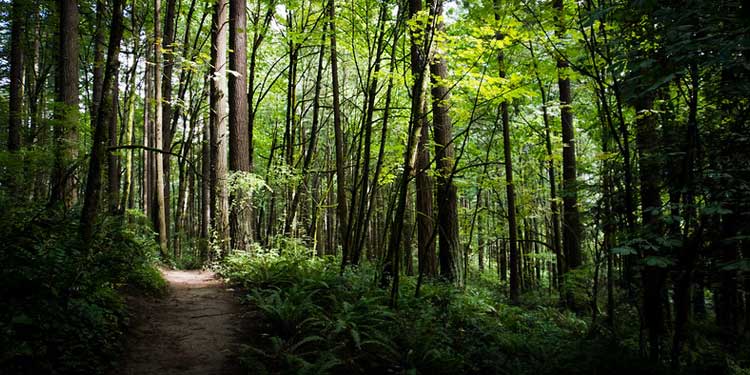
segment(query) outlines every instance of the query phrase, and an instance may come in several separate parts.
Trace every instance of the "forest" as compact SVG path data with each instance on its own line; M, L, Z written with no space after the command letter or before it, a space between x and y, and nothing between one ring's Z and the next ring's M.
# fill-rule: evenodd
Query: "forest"
M0 374L750 374L750 2L741 0L0 0Z

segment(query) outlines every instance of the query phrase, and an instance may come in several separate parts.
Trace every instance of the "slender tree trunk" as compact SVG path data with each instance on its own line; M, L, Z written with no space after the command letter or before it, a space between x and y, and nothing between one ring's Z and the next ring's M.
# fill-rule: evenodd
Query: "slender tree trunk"
M133 52L134 50L133 60L128 81L128 95L126 101L128 107L126 117L126 133L124 139L124 144L135 144L134 135L137 85L136 84L137 69L140 58L137 52L139 48L139 36L133 35ZM135 150L126 150L126 156L124 182L123 193L120 200L120 206L123 211L132 206L133 192L133 154ZM131 13L131 30L137 30L137 17L135 13ZM133 0L134 7L137 0Z
M455 168L452 125L449 113L450 94L446 83L448 75L446 62L440 49L436 46L430 66L432 89L433 134L435 145L437 173L437 182L438 226L440 271L441 275L458 286L463 286L465 282L465 271L462 265L463 258L462 251L458 238L459 231L458 224L457 189L453 182L453 175ZM444 33L444 25L442 19L442 0L430 0L430 13L435 19L435 34Z
M328 4L329 20L331 51L330 55L331 63L331 73L333 97L333 121L335 137L335 155L337 194L337 208L339 241L342 247L342 252L343 256L342 267L348 263L348 258L350 249L349 238L347 238L348 216L346 193L346 178L344 166L345 159L343 142L344 138L341 121L340 99L338 71L338 61L336 43L335 8L335 0L329 0Z
M78 126L79 119L78 76L78 54L79 48L78 37L78 16L77 1L73 0L59 1L60 19L59 39L60 47L59 52L57 85L58 85L57 99L61 105L60 113L56 116L60 122L55 128L56 151L54 179L51 202L62 202L66 208L71 208L77 196L74 182L75 178L71 165L77 156Z
M437 265L436 248L434 239L433 188L432 179L428 173L430 156L428 143L429 139L429 125L426 115L426 75L428 50L426 36L427 25L422 23L417 17L422 8L422 0L409 0L409 17L417 22L419 31L412 30L410 41L410 60L413 79L411 104L410 127L417 129L419 139L416 164L416 192L415 209L417 228L417 250L420 276L432 277L437 275Z
M10 83L9 110L8 115L9 119L8 136L8 151L13 152L19 151L21 146L21 134L23 91L24 49L22 43L22 39L24 32L25 16L23 6L24 1L20 0L14 0L12 3L11 14L10 59ZM77 53L77 48L73 51Z
M233 72L229 80L229 169L233 172L250 173L249 141L247 129L248 123L247 80L247 33L246 0L230 0L229 13L229 21L230 53L229 67ZM234 189L230 194L230 199L233 208L230 213L230 231L232 242L232 249L246 250L252 241L252 215L251 192Z
M381 66L382 58L385 47L385 41L387 17L389 10L385 3L381 3L378 22L379 26L377 34L376 51L372 71L368 73L369 86L365 105L366 110L364 122L364 156L361 181L361 191L358 197L360 201L358 211L357 225L354 229L353 246L351 264L358 265L364 245L367 228L369 227L369 211L368 204L372 199L368 199L375 194L377 180L372 185L368 185L370 176L373 117L375 110L376 97L378 89L378 77L381 72Z
M102 163L105 156L106 126L107 115L110 110L111 100L103 100L98 113L94 133L84 200L81 216L81 235L84 243L89 243L93 234L93 230L99 206L101 186ZM123 30L122 16L123 5L121 0L112 0L112 17L107 54L106 67L103 82L103 95L108 95L112 90L115 83L115 78L119 63L118 57Z
M107 168L108 166L107 189L107 194L110 214L116 214L119 210L120 176L120 162L119 157L115 149L118 144L118 124L119 88L116 83L112 89L111 97L107 100L112 100L108 123L108 144L111 150L108 155ZM119 69L115 74L115 82L118 82Z
M172 140L172 136L176 130L171 128L173 112L172 105L172 81L173 69L175 61L175 26L177 21L175 11L177 0L167 0L163 24L163 41L161 45L164 52L162 81L161 88L162 98L161 102L162 122L161 127L162 141L159 147L166 151L171 150ZM159 156L162 160L164 185L163 186L163 193L165 204L165 234L169 245L170 234L171 188L171 165L169 153L163 153ZM183 45L182 48L188 48Z
M128 97L126 101L128 106L126 117L126 125L125 144L133 144L133 139L135 120L135 100L136 84L135 79L139 57L135 56L131 74L129 80L128 79L129 85ZM120 202L121 209L124 210L129 206L128 202L132 195L131 191L132 187L133 165L133 156L134 150L127 150L126 153L124 185Z
M573 122L572 101L569 74L569 65L563 56L557 56L557 62L558 82L561 113L563 152L563 179L562 188L563 208L562 229L563 251L565 258L565 265L568 270L579 268L582 264L582 257L580 247L581 228L578 208L577 189L577 173L575 143L575 130ZM557 29L556 33L559 39L564 38L566 31L564 15L564 0L554 0L553 5L556 12ZM566 294L569 306L576 308L576 302L571 291L567 291Z
M317 145L320 111L320 99L322 84L322 76L325 50L326 28L324 25L323 31L323 35L319 49L318 58L318 67L315 80L314 87L312 122L310 132L309 146L304 154L302 170L302 179L295 189L296 192L293 197L285 223L285 233L290 233L292 225L294 221L301 194L308 181L308 174Z
M555 282L560 290L562 286L562 276L565 270L564 257L562 251L560 220L560 211L558 206L557 177L553 155L550 119L548 112L548 100L547 93L538 71L537 61L534 55L533 44L530 44L530 51L535 67L534 72L541 96L542 105L545 142L545 147L547 154L547 168L549 183L549 190L550 194L549 203L551 213L552 231L552 241L551 246L556 256L556 261L555 272L557 276Z
M518 239L517 240L518 230L516 217L515 188L513 180L513 163L511 151L510 129L508 105L507 101L503 100L500 105L501 116L503 129L503 147L506 187L509 242L509 259L507 263L510 269L510 296L512 303L517 304L520 296L519 273ZM498 53L499 77L504 78L506 74L505 71L505 58L504 53L501 49ZM499 0L495 0L494 4L495 8L495 20L500 22L500 4ZM504 36L499 30L496 34L496 40L502 40ZM503 267L501 278L505 275L505 267ZM505 258L501 257L502 262Z
M161 23L161 0L154 0L154 36L155 40L154 51L154 100L155 104L154 117L154 143L156 148L163 148L163 137L162 84L162 39L160 23ZM157 226L159 243L162 256L166 256L168 249L168 242L166 210L166 205L164 193L164 167L162 155L155 155L156 210Z
M215 0L212 24L212 41L211 45L212 61L212 71L210 96L211 108L210 116L211 158L211 191L213 223L213 227L216 232L216 241L221 251L221 256L226 255L230 249L229 210L229 197L227 183L228 166L227 162L228 152L228 114L227 53L228 31L227 25L228 15L228 5L227 0Z
M105 27L106 3L102 0L96 0L96 15L95 20L96 30L94 31L93 40L94 46L93 51L94 57L94 63L92 71L92 93L90 107L90 114L92 127L94 126L97 119L100 104L102 99L103 83L105 64L104 56L105 40L105 35L106 25Z
M658 157L658 138L656 132L655 116L651 112L653 108L653 98L650 93L645 95L636 102L635 108L637 113L636 124L637 131L636 140L640 162L639 172L641 183L640 189L641 197L642 226L655 235L661 232L658 214L654 216L655 210L660 210L661 206ZM662 296L666 275L664 269L657 266L645 265L642 273L644 308L644 316L649 335L650 356L653 361L658 360L660 352L660 342L664 327L664 309ZM644 256L655 255L650 251L643 251Z
M682 185L684 209L682 215L684 226L682 238L682 243L678 257L679 276L675 279L674 296L674 331L671 358L673 371L680 371L680 355L688 334L688 325L690 318L690 304L691 290L693 283L695 265L699 252L702 236L700 225L696 223L695 197L696 193L695 169L699 165L700 145L698 123L698 108L700 80L698 65L692 62L689 73L691 79L689 101L689 107L686 136L686 146L683 167L684 176ZM736 210L725 219L723 238L728 238L737 234L735 223L740 220ZM729 292L736 297L737 293L737 282L734 271L722 271L722 287L729 286ZM731 244L729 249L723 251L724 261L728 264L736 260L738 253L737 244ZM658 168L658 155L645 155L655 160L648 161L649 164L656 164ZM717 305L717 317L721 315L719 311L721 307ZM652 202L661 204L661 200ZM736 323L732 328L736 331Z
M485 266L485 251L484 228L483 214L481 212L484 198L482 193L480 189L477 195L476 202L476 209L479 215L477 218L477 248L478 266L480 274L484 272Z

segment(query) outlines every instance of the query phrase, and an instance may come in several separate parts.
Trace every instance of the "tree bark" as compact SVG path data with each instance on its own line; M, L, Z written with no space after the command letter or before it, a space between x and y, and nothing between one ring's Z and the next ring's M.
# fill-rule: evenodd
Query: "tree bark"
M438 225L440 272L441 276L460 287L465 284L465 271L462 265L463 261L462 248L459 243L458 213L457 204L457 189L453 182L453 175L455 168L455 161L454 148L452 142L452 125L449 111L450 93L446 82L447 78L447 64L439 47L435 46L434 53L430 66L432 89L433 135L435 146L437 174L437 185ZM435 25L434 34L444 33L444 24L441 19L443 8L442 0L430 0L430 12Z
M582 259L580 247L581 226L578 209L577 190L577 172L575 142L575 131L573 122L572 101L569 75L569 63L561 56L557 56L557 67L562 131L563 153L563 182L562 186L563 206L563 237L563 251L565 255L565 264L568 269L576 269L582 265ZM564 0L554 0L553 5L556 12L557 22L557 37L561 39L565 36L566 31L564 15ZM571 306L575 306L571 293L567 293Z
M80 229L83 242L89 243L93 234L93 230L99 206L101 186L102 162L105 156L106 131L105 127L111 100L103 100L97 115L96 125L94 129L94 135L84 198L84 203L82 208ZM111 92L114 85L115 78L119 63L118 57L123 30L122 16L123 8L122 0L113 0L112 7L112 19L107 54L106 67L103 82L103 96Z
M230 249L229 210L229 197L227 183L228 166L227 162L228 152L228 124L227 120L228 112L227 53L228 31L227 27L228 13L228 5L227 0L216 0L214 4L212 27L212 45L211 49L212 69L210 96L211 111L210 115L211 159L211 191L213 227L216 232L216 241L222 256L227 254Z
M155 102L153 127L154 137L154 143L156 148L163 148L163 130L162 91L162 39L160 23L161 23L161 0L154 0L154 37L155 41L154 48L154 104ZM162 155L155 155L155 174L156 216L157 222L156 224L161 255L166 256L168 249L168 237L166 223L166 205L164 193L164 167Z
M434 236L433 189L432 179L428 173L430 156L428 144L429 136L429 125L426 115L426 98L425 100L427 59L428 50L426 33L427 25L417 23L418 30L412 30L410 41L410 54L411 72L413 78L411 104L410 127L417 129L419 138L417 148L417 154L415 174L416 190L415 210L417 231L417 253L419 274L428 277L436 276L438 266ZM414 19L423 8L421 0L409 0L409 18Z
M170 150L172 143L172 137L175 131L171 126L173 113L172 104L172 78L175 59L175 33L176 18L175 11L177 0L167 0L163 24L163 36L162 51L166 51L163 61L163 69L161 89L162 97L161 103L162 121L161 131L162 137L161 148L165 150ZM162 160L163 176L164 183L163 188L163 193L165 204L165 234L169 245L170 234L171 188L170 178L171 170L170 153L164 153L159 156ZM182 46L184 49L188 46Z
M230 0L229 13L229 27L230 49L229 69L232 71L229 81L229 154L230 159L229 168L231 172L250 173L249 136L247 129L248 123L247 81L247 33L246 0ZM230 229L232 249L246 250L252 241L252 215L251 192L235 189L229 194L232 207L230 214Z
M513 180L513 163L511 151L510 130L508 104L507 100L503 100L500 105L501 117L503 129L503 147L506 187L509 242L509 257L507 264L510 270L510 296L511 302L515 304L519 303L520 294L519 275L518 238L517 240L518 231L516 215L515 190L515 186ZM504 53L501 49L498 53L499 77L505 79L505 58ZM500 4L499 0L495 0L494 4L495 8L495 20L500 22ZM500 31L496 31L496 40L501 40L505 37ZM505 273L505 267L503 267L501 278ZM502 256L500 262L504 261Z
M79 45L77 0L64 0L59 2L60 17L59 34L60 57L58 61L57 94L57 100L61 104L60 113L55 116L59 122L55 127L55 170L51 202L55 203L62 202L67 209L73 206L77 196L74 181L74 174L71 165L77 156L79 111L78 84L78 59Z
M642 225L650 234L655 235L661 232L658 214L654 216L654 210L660 210L661 206L658 157L658 138L656 132L655 116L651 112L653 108L653 95L645 94L636 101L636 143L639 159L639 168L641 203ZM652 360L658 360L660 353L660 342L664 327L663 304L662 293L665 282L666 274L663 268L646 264L643 269L642 275L644 306L644 317L649 335L649 355ZM642 251L645 257L657 255L652 251Z
M23 81L24 59L24 48L22 44L22 37L25 32L25 25L23 6L21 0L14 0L12 4L11 13L10 59L9 111L8 115L9 119L8 141L7 145L8 151L13 152L19 151L21 146L21 131L23 100Z
M331 74L333 97L333 121L335 137L335 156L337 193L337 210L339 239L342 249L343 258L342 267L346 265L348 261L348 253L350 249L349 239L347 233L348 222L346 192L346 178L344 166L345 157L343 144L344 140L344 136L341 123L340 94L338 72L338 61L336 43L335 8L335 0L329 0L328 5L330 37L331 51L330 55L331 65Z

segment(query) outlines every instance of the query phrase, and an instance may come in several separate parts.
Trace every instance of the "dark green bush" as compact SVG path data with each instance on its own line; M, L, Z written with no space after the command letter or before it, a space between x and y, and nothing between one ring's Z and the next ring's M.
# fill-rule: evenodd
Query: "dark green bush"
M121 295L123 289L137 290L150 294L162 294L167 286L154 266L156 245L152 239L152 233L142 224L142 218L128 214L126 218L107 218L99 224L93 240L87 244L80 243L77 217L60 213L52 215L45 211L29 208L4 212L0 218L0 237L2 241L0 252L0 283L2 287L0 294L0 348L0 373L27 374L59 373L64 374L89 374L102 373L117 359L128 314Z
M665 368L654 366L638 354L638 319L636 310L618 309L618 324L614 330L600 325L592 326L590 320L558 307L558 296L541 293L525 295L521 306L511 306L497 277L488 273L472 277L464 291L438 281L426 281L421 287L419 298L415 296L416 278L402 278L398 308L388 307L389 292L378 287L377 267L367 263L353 270L340 271L340 259L315 257L298 243L269 250L258 250L254 254L240 253L227 257L220 273L248 291L246 300L261 316L260 332L248 338L242 359L252 373L287 374L376 374L385 373L422 374L667 374ZM721 348L709 345L696 345L700 350L691 352L692 362L686 364L681 373L743 374L741 358L723 353Z

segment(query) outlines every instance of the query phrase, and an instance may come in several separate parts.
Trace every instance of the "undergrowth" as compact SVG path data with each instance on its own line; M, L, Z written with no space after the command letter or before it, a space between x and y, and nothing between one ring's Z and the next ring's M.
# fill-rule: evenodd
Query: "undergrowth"
M509 306L499 287L491 288L486 280L473 280L463 292L441 282L427 282L421 288L420 297L415 297L416 278L408 277L403 280L397 309L389 307L388 292L377 286L376 268L369 264L340 273L339 259L313 257L308 249L297 245L258 251L254 254L237 253L227 258L221 270L222 275L246 291L246 302L262 314L261 333L247 339L242 358L250 374L362 374L366 373L437 374L537 374L648 373L655 372L638 360L632 348L622 346L615 340L599 335L592 336L589 323L573 314L545 305Z
M4 211L0 217L0 262L3 266L0 270L0 354L0 373L17 374L93 374L105 372L116 361L121 349L123 332L129 318L123 298L123 292L162 295L166 290L166 283L154 266L157 246L153 239L153 233L145 224L145 218L136 213L128 212L124 218L107 218L99 223L93 240L82 244L79 238L78 218L73 213L59 213L51 214L42 208L22 207Z

